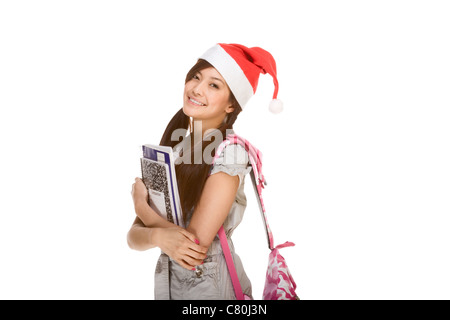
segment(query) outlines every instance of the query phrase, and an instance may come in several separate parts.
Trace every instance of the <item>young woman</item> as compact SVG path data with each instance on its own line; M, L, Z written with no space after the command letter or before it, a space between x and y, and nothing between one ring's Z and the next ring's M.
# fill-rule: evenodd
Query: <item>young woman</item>
M249 48L236 44L216 44L204 54L186 75L183 99L183 107L177 112L168 125L159 144L173 147L176 160L176 171L182 209L186 228L181 228L160 217L147 203L148 192L141 179L136 178L132 188L132 196L137 217L128 233L128 243L131 249L142 250L159 247L162 252L156 267L155 278L155 299L236 299L217 233L220 227L224 226L242 289L247 296L252 297L251 284L245 272L239 257L234 251L230 236L242 220L246 205L246 198L244 192L244 177L251 169L248 163L245 149L239 145L228 145L215 162L211 164L215 149L207 147L215 141L207 136L212 132L219 132L222 139L231 131L236 118L255 91L260 73L268 73L272 75L275 85L274 100L278 91L275 62L271 54L260 48ZM188 129L192 138L199 134L202 139L184 139L180 142L171 138L176 129ZM272 106L273 112L280 112L281 105Z

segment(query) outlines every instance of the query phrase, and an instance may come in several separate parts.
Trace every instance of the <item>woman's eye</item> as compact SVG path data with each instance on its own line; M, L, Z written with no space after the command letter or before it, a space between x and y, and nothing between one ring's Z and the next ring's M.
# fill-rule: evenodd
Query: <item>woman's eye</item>
M219 88L216 84L212 83L211 82L210 86L217 89Z
M194 75L192 78L196 80L200 80L199 79L198 75Z

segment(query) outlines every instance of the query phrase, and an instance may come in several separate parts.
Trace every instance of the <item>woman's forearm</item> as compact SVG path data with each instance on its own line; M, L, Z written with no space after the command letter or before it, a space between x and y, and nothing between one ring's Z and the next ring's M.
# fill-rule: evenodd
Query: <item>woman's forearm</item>
M160 216L149 206L147 202L135 203L135 211L138 217L129 231L127 235L127 241L130 248L135 250L142 251L157 247L161 247L160 245L163 240L159 239L164 236L160 229L167 228L172 228L176 226Z
M149 206L147 202L142 201L135 204L135 210L136 214L141 220L146 227L153 228L162 228L172 227L176 226L159 215Z
M138 224L134 224L129 231L127 235L127 241L130 248L135 250L142 251L157 247L158 247L158 236L159 228L149 228Z
M132 249L142 251L157 247L187 270L191 270L196 266L200 265L206 257L208 248L199 245L199 241L197 236L183 228L172 223L163 218L154 210L149 205L147 201L147 190L141 179L136 178L132 188L132 195L134 204L135 212L137 216L127 235L128 246Z

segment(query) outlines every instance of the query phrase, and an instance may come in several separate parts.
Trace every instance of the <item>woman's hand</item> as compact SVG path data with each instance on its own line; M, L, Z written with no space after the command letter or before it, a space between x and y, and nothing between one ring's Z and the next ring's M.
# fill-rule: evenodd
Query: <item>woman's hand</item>
M138 203L143 202L147 203L148 199L148 191L145 185L142 180L142 179L136 177L135 179L135 183L132 184L132 190L131 192L135 208Z
M135 182L132 186L131 192L135 208L136 208L136 213L142 222L142 226L146 226L155 225L151 243L159 247L165 253L183 267L190 270L201 264L206 257L208 248L199 245L199 240L193 234L182 228L174 225L155 214L151 217L146 210L137 210L137 208L151 210L147 204L148 196L148 191L143 182L140 178L135 178Z
M157 244L160 249L184 268L191 270L195 269L195 266L202 264L206 256L208 249L199 245L199 242L193 234L180 227L173 227L169 228L164 228L158 229Z

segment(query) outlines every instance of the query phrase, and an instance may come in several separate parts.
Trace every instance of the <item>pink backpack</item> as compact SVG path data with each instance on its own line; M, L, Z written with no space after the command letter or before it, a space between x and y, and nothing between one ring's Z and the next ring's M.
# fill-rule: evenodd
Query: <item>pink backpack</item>
M265 210L262 197L262 190L266 184L262 171L261 153L246 140L236 135L232 134L227 137L218 147L213 162L218 158L226 146L232 144L239 144L244 147L249 156L249 160L252 166L252 170L250 173L266 231L269 249L270 249L269 260L266 276L266 280L263 292L263 300L297 300L299 299L295 291L296 285L284 259L279 252L279 249L296 245L290 241L275 247L273 246L273 236L268 224L267 216ZM249 298L243 294L228 244L227 238L222 225L218 233L234 289L237 300L245 300Z

